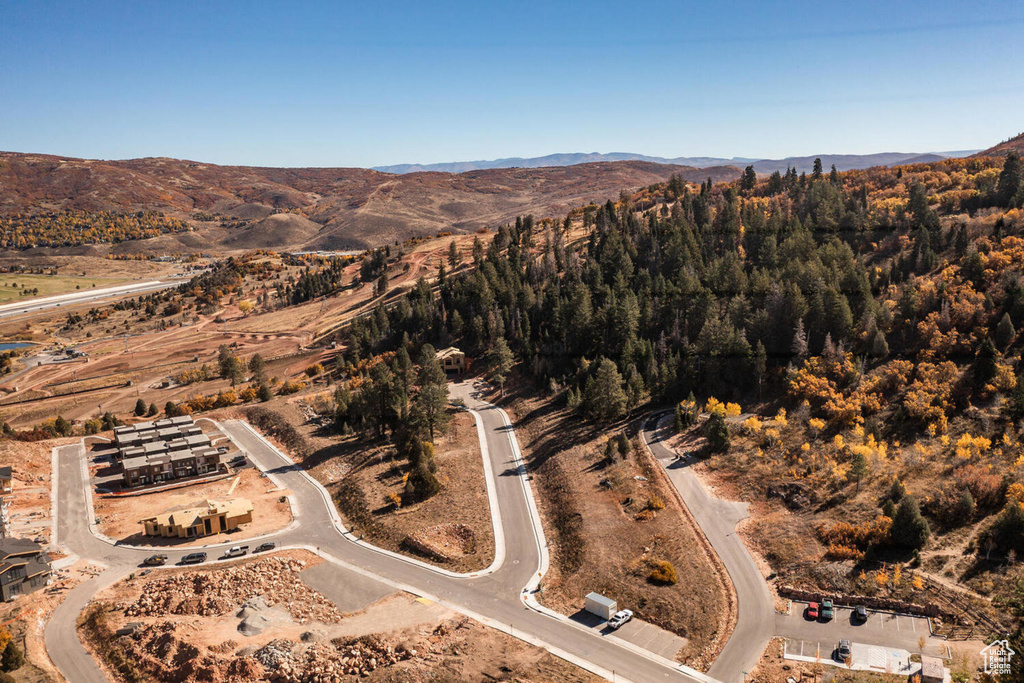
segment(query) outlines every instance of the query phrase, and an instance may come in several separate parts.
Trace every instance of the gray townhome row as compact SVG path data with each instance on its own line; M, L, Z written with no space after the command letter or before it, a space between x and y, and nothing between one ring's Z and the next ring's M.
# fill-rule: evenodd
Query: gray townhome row
M211 445L210 439L194 421L191 416L180 416L152 422L144 422L116 427L114 431L114 460L120 462L124 486L133 487L192 477L218 471L221 463L220 451Z

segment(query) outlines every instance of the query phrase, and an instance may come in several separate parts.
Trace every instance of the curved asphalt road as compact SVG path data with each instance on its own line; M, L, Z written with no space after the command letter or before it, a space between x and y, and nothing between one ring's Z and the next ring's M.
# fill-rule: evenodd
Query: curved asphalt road
M505 545L505 560L493 573L455 578L423 564L373 548L341 530L336 510L323 488L242 422L228 421L220 425L275 481L291 490L297 525L273 537L279 547L306 547L321 553L326 559L415 594L433 599L488 625L545 648L600 675L620 681L709 681L708 677L656 656L613 636L602 636L565 618L528 605L528 586L535 586L546 561L543 536L512 427L502 410L475 398L465 384L455 390L482 423L485 443L481 445L493 468ZM102 683L105 678L76 635L75 624L78 616L97 591L134 571L151 550L117 546L94 536L89 525L92 509L81 444L57 449L57 508L55 541L80 556L102 562L110 568L101 575L74 588L54 612L45 632L46 648L55 664L71 683ZM192 549L178 551L161 549L173 563ZM232 543L205 548L213 557Z
M753 669L774 634L775 613L773 601L764 577L736 531L737 524L748 516L747 504L726 501L710 496L688 467L689 463L679 458L661 441L672 434L672 416L659 413L648 418L643 427L643 437L651 451L664 468L700 527L725 566L736 592L738 613L736 627L719 656L709 670L710 675L726 683L743 680L746 673Z

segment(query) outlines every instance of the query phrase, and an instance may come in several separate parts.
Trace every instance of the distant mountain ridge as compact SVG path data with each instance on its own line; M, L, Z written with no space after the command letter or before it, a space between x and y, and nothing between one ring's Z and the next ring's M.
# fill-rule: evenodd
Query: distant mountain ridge
M486 160L425 164L402 164L373 167L377 171L396 174L424 172L461 173L478 170L514 168L532 168L566 166L588 163L619 161L642 161L659 164L689 166L700 168L724 166L742 166L753 165L757 173L783 172L789 168L794 168L799 172L811 171L815 158L820 158L826 170L834 164L840 171L864 168L919 163L970 156L979 150L960 150L958 151L920 153L914 152L889 152L862 155L844 154L824 154L776 159L761 159L742 157L725 158L711 157L679 157L669 158L622 152L606 153L559 153L536 157L516 157Z
M637 161L601 162L530 169L489 169L456 174L423 172L398 175L360 168L283 168L228 166L167 158L147 158L116 161L80 159L48 155L0 152L0 215L28 214L64 210L125 212L154 209L193 223L196 230L110 246L115 251L186 252L225 249L355 249L448 231L467 232L508 222L518 215L563 216L571 207L618 198L620 190L635 190L679 175L689 182L723 182L738 179L742 170L734 166L702 168ZM220 220L200 220L195 214L216 215Z

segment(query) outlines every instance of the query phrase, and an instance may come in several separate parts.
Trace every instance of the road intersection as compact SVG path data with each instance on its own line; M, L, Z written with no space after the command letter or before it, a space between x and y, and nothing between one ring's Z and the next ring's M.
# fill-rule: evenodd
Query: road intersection
M508 416L499 408L479 400L469 385L457 385L454 390L481 423L491 468L504 545L504 563L475 574L457 575L372 546L344 528L326 489L242 421L225 421L219 426L275 482L291 491L297 525L272 537L280 548L305 548L317 553L343 570L356 573L437 602L548 651L608 679L623 681L677 681L711 683L711 678L612 635L601 635L539 605L534 595L547 565L546 543L522 458ZM55 665L71 683L100 683L107 680L76 634L77 617L97 592L132 573L152 550L119 545L96 534L84 446L76 444L55 449L55 544L72 554L106 565L106 571L70 591L52 616L45 630L46 647ZM173 565L190 550L161 550ZM213 555L232 544L222 544L205 548Z
M708 674L693 670L613 634L601 634L541 605L535 598L548 565L547 547L533 494L511 422L503 410L480 399L471 384L454 385L453 396L462 399L477 421L488 484L496 541L495 561L485 570L460 575L374 546L343 525L328 490L246 423L232 419L217 425L279 487L290 490L295 521L289 528L265 537L281 548L302 548L317 553L337 569L339 581L369 579L436 602L548 651L612 681L670 681L710 683L740 681L753 669L772 636L832 639L839 635L878 645L891 645L894 629L862 629L836 621L827 632L795 615L776 614L766 580L736 531L736 525L747 516L746 505L711 497L686 465L663 441L670 431L670 419L658 413L643 422L644 442L664 469L729 574L737 596L737 625ZM98 591L130 575L154 549L122 545L101 535L95 525L84 443L54 448L54 546L107 567L100 575L73 588L55 610L45 630L46 647L55 665L71 683L101 683L107 679L77 636L76 619ZM177 550L161 548L171 567L196 548ZM912 631L896 636L901 641L918 638L928 624L908 622ZM232 544L224 543L204 547L214 557Z

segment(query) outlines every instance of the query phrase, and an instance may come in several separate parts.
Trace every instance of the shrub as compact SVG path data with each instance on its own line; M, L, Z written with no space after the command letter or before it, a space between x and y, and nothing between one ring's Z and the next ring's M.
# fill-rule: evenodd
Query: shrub
M0 667L5 672L13 671L19 669L24 663L24 655L21 649L12 641L7 643L0 661Z
M660 585L675 585L678 581L678 576L674 567L669 561L661 560L652 563L652 570L647 579L652 583Z
M654 494L647 500L646 508L650 510L660 510L665 508L665 505L661 498L658 495Z

